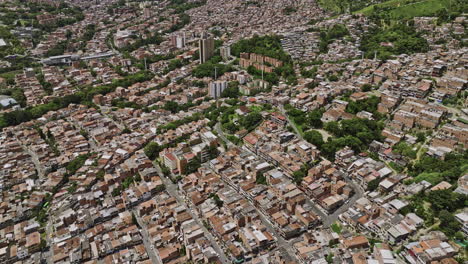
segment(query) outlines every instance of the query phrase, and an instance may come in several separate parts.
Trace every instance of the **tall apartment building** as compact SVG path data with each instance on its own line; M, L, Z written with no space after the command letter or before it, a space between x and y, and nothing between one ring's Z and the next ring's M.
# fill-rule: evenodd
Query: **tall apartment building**
M229 59L231 55L231 50L230 46L224 46L220 48L220 52L221 56L224 60L229 60Z
M221 97L222 92L227 88L228 84L228 82L226 81L215 81L209 83L209 96L215 99Z
M210 59L214 54L214 39L210 37L209 37L204 33L199 41L199 48L200 62L201 64L204 63Z
M171 42L172 46L173 46L179 49L184 48L186 44L186 36L184 31L183 33L176 35L171 36Z

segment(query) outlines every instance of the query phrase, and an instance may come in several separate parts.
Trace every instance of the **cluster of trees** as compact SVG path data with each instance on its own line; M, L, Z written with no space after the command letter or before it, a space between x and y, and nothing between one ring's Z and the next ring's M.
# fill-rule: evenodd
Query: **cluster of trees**
M461 14L468 9L468 3L464 0L426 0L422 1L414 0L394 0L392 1L380 1L384 3L375 4L370 8L362 9L363 13L376 22L383 24L389 24L396 21L401 21L405 22L414 18L415 17L437 17L439 23L449 22Z
M292 59L282 48L281 41L281 37L276 35L258 36L257 35L249 39L243 39L232 45L231 49L232 55L239 57L241 53L255 53L277 59L283 62L283 66L275 68L274 73L263 73L264 79L270 83L277 84L280 77L284 78L288 84L292 85L297 83L297 78L296 78ZM262 76L262 72L252 66L247 69L249 73L259 78Z
M106 94L113 91L120 86L127 87L135 83L147 81L153 78L153 75L149 72L144 71L131 75L127 76L123 79L115 80L110 84L95 87L89 86L74 94L61 97L57 97L47 104L43 104L21 110L16 110L11 112L0 114L0 128L17 125L40 117L49 111L55 111L59 109L64 108L71 104L92 104L91 101L95 94Z
M180 126L185 124L199 120L205 117L200 113L196 113L191 116L183 118L158 127L158 132L161 133L166 131L175 129Z
M422 52L426 52L430 49L426 39L422 38L422 33L418 32L411 26L404 24L397 24L388 28L378 27L372 28L369 33L363 36L360 47L363 52L364 50L366 58L373 58L375 53L379 59L385 60L389 59L392 55L407 54ZM387 43L387 45L382 45L382 43Z
M0 91L0 95L4 95L11 96L21 107L25 107L26 105L26 97L25 97L22 89L20 88L12 88L10 89L1 89Z
M38 73L37 78L43 89L46 93L46 94L51 95L53 93L52 84L49 82L45 81L45 78L43 74L39 74Z
M349 35L349 32L345 25L341 24L335 24L334 26L330 28L326 31L321 31L320 34L320 38L319 49L321 53L325 53L328 52L328 45L336 39L339 39L345 36Z
M366 3L370 1L366 0L319 0L318 3L321 7L328 11L329 11L341 14L352 10L353 11L360 9L361 4L359 3L364 2Z
M0 57L3 58L8 55L17 54L24 54L25 49L23 48L21 43L14 35L10 33L10 31L7 27L1 26L0 27L0 38L4 39L7 44L6 46L0 47Z
M249 131L253 130L262 120L262 116L261 114L256 112L253 112L241 117L239 121L239 124Z
M223 59L219 56L213 56L211 59L206 62L195 67L192 72L192 75L197 78L211 77L214 78L215 76L215 67L216 69L217 76L220 76L227 72L235 71L232 65L220 64L221 60Z
M275 73L268 73L264 72L263 75L263 79L269 83L274 85L278 84L279 80L279 76ZM247 69L247 72L257 78L261 78L262 76L262 71L257 69L253 66L249 66Z
M138 173L133 176L128 177L123 180L120 185L114 188L111 194L115 197L115 196L119 196L123 190L125 190L135 182L139 182L143 179L141 177Z
M380 98L373 95L365 99L357 101L347 100L348 102L347 109L346 107L346 112L354 114L357 114L358 112L365 111L369 112L375 115L380 115L377 111L378 104L380 103Z
M85 33L83 35L83 41L87 42L88 41L92 40L96 32L96 28L95 24L90 24L85 27Z
M393 146L392 151L394 152L410 158L413 159L415 159L417 154L417 151L412 149L414 148L410 145L403 141Z
M283 14L288 15L289 15L296 12L298 10L295 7L291 6L287 6L287 7L283 9Z
M122 108L128 108L141 109L142 107L142 106L134 102L131 102L123 98L119 98L117 99L113 99L111 103L111 104L113 107Z
M170 8L174 9L174 12L177 13L183 13L188 10L202 6L206 4L206 0L202 0L193 2L190 2L186 0L171 0L169 5L168 8Z
M304 67L301 69L301 73L302 77L307 78L315 78L316 74L318 70L318 67L316 66L315 65L312 69L308 70L307 71Z
M256 176L256 184L258 184L267 185L267 180L266 176L262 173Z
M162 145L161 146L154 142L150 142L145 146L144 151L148 158L152 160L156 159L159 155L159 152L163 150L164 149L174 147L179 143L186 141L189 137L189 135L182 135L174 140L170 143ZM159 164L161 168L164 172L166 167L165 168L164 164ZM169 170L168 173L164 173L167 177L168 174L169 176Z
M154 87L148 88L138 93L139 96L146 94L153 90L158 90L167 87L171 82L170 78L166 78L163 82L158 84L158 85Z
M303 164L300 169L300 170L294 172L292 176L293 177L293 181L297 184L300 184L305 176L306 177L307 173L308 175L308 171L311 167L311 164Z
M197 156L194 157L194 158L187 163L186 169L184 174L187 175L197 172L197 171L201 166L202 163L201 162L200 158Z
M24 110L17 110L0 115L0 128L17 125L21 123L29 121L40 117L49 111L54 111L66 107L72 103L80 103L81 101L79 96L75 95L68 95L60 98L55 98L50 102L46 104L38 105L34 107L27 108Z
M365 151L367 146L374 140L382 140L381 132L384 126L384 123L373 120L355 118L350 120L343 120L340 122L329 122L324 125L324 129L334 135L336 138L329 138L328 141L321 146L321 153L331 160L334 160L335 152L347 145L357 152Z
M72 175L76 173L84 164L87 159L92 155L90 154L83 154L85 155L80 155L68 163L65 167L68 175Z
M370 181L367 186L367 191L373 192L373 191L377 190L377 189L379 185L382 180L382 177L381 179L380 177Z
M190 63L191 62L187 59L182 60L180 59L172 59L174 60L170 60L167 66L162 73L164 75L170 72L175 70L176 69L180 68Z
M159 153L162 149L156 142L153 141L149 143L144 147L144 152L147 157L151 160L155 160L158 157Z
M307 113L301 110L295 108L290 105L285 105L285 109L287 110L287 115L293 120L295 124L299 126L304 130L306 130L310 128L321 128L323 124L322 123L321 118L323 114L324 110L322 109L316 109L312 111Z
M292 61L291 57L282 49L281 41L281 37L277 35L273 35L261 36L256 35L249 39L243 39L237 42L231 46L231 51L232 55L239 57L241 53L254 53L264 55L269 57L274 58L287 63Z
M184 104L179 104L173 101L167 101L163 107L161 107L165 110L173 112L171 113L176 113L180 111L184 111L201 103L201 101L197 101L197 103L190 101Z
M64 54L67 49L69 42L69 40L66 40L58 42L53 48L52 48L48 50L45 54L45 56L49 57L52 56L58 56Z
M324 143L323 137L321 133L315 130L311 130L304 133L304 139L310 143L320 148Z
M143 46L154 44L158 45L164 40L162 36L158 33L154 33L156 34L154 34L150 36L147 36L144 40L141 36L137 38L135 42L131 44L120 49L121 52L130 52L134 51Z
M424 173L427 174L431 173L434 178L436 174L440 178L439 182L444 180L452 184L455 184L460 176L464 174L468 168L468 151L465 151L461 153L450 153L446 155L444 160L440 160L426 155L422 157L415 163L409 166L408 167L408 174L413 177L417 177Z
M180 13L182 14L179 14L179 19L177 23L173 25L169 29L164 32L166 33L171 33L183 28L185 26L189 24L190 22L190 16L184 13Z
M217 194L213 193L212 192L209 196L209 198L212 198L219 209L220 208L222 207L224 203Z
M52 11L48 13L56 14L63 13L68 16L63 18L58 19L55 23L42 24L36 23L38 22L33 23L33 26L47 32L52 32L58 28L73 24L80 21L84 20L85 17L80 7L72 6L67 5L69 4L62 5L58 8L59 9L45 4L41 5L51 9ZM38 15L42 11L37 10ZM36 2L29 7L36 5ZM40 7L40 5L36 7Z
M228 88L225 89L221 94L222 97L227 98L237 98L241 95L239 89L239 84L237 81L233 81L228 84Z
M463 234L460 232L461 228L461 224L455 219L454 214L456 211L464 208L467 200L467 195L457 193L450 189L445 190L441 190L426 192L423 191L411 197L409 205L402 209L401 213L406 214L410 212L413 212L425 220L426 226L431 226L439 220L439 225L433 229L442 231L448 236L459 240L463 240ZM425 203L431 205L425 207Z

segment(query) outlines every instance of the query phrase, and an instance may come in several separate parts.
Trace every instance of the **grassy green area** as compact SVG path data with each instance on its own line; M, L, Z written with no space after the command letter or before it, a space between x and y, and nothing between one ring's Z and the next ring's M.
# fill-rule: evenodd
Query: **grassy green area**
M334 223L330 226L333 231L338 234L340 234L342 232L342 228L340 224L336 222Z
M394 19L409 19L414 17L427 16L433 16L438 12L445 9L451 9L451 0L425 0L421 1L409 0L391 0L381 3L372 5L364 8L353 13L362 13L366 15L372 15L375 13L384 11L388 14L389 18Z
M424 180L432 184L433 185L435 185L443 181L443 175L442 177L441 173L435 172L427 173L425 172L420 174L413 180L416 182L420 182Z
M318 3L320 7L330 12L332 12L336 14L339 13L343 13L351 11L351 12L362 9L371 4L377 2L375 1L382 2L387 1L385 0L318 0Z

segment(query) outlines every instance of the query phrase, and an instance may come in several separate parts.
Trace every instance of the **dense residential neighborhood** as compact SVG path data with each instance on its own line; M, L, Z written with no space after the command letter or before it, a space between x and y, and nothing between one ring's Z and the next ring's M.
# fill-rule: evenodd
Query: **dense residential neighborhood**
M147 264L208 263L296 264L445 264L468 263L468 4L460 0L231 0L0 0L0 263L130 263Z

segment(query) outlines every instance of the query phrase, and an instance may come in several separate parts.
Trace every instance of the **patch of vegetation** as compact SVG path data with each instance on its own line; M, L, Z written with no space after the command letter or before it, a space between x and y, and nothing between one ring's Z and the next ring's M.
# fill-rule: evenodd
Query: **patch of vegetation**
M416 32L414 28L405 24L398 24L388 28L377 27L370 30L362 39L360 49L365 52L365 57L372 58L376 55L380 59L385 60L390 59L392 55L409 54L420 52L426 52L430 49L426 39L422 37L420 32Z
M295 7L291 6L287 6L287 7L283 9L283 14L288 15L289 15L296 12L298 10Z
M322 154L329 159L334 160L335 152L344 147L348 146L356 152L361 152L367 150L367 146L374 140L382 140L381 132L384 126L384 123L380 121L371 120L355 118L350 120L343 120L340 122L329 122L324 125L324 129L334 135L337 138L330 139L324 144L322 145L321 150Z
M335 40L343 37L349 35L349 32L345 25L341 24L335 24L334 26L330 28L326 31L321 31L320 34L320 38L319 49L321 53L325 53L328 52L328 45Z
M350 12L352 12L363 9L373 3L387 1L385 0L372 0L374 1L368 0L318 0L318 3L320 7L326 10L334 13L339 14Z
M177 13L182 13L188 10L202 6L206 4L206 0L191 2L193 1L181 0L171 0L168 6L168 8L174 9L174 12Z
M375 179L370 181L367 186L367 191L373 192L373 191L377 190L377 189L379 185L382 180L382 178L377 178Z
M315 130L311 130L304 133L304 139L310 143L320 148L324 143L324 141L322 135L322 134Z
M153 78L153 74L143 71L142 71L132 75L129 75L122 79L114 80L111 84L94 87L92 86L88 86L83 88L77 93L60 97L53 98L49 103L27 108L23 110L16 110L11 112L0 114L0 129L8 126L12 126L38 118L50 111L55 111L59 109L64 108L71 104L92 104L91 101L95 94L106 94L113 91L120 86L127 87L135 83L147 81Z
M408 167L408 174L411 176L416 177L416 179L428 179L436 182L441 179L453 184L457 182L458 178L468 172L467 163L468 165L468 151L464 151L463 153L450 153L446 155L444 160L441 160L427 156L424 156L413 165Z
M415 213L425 220L426 226L432 226L438 218L440 223L436 229L440 230L450 237L455 237L462 226L454 217L454 213L458 210L465 208L467 199L467 195L460 194L452 191L450 188L446 190L442 190L426 192L423 191L413 196L406 210ZM425 204L429 204L429 206L425 206Z
M401 141L403 142L400 142L394 146L393 145L392 151L412 159L416 159L417 151L415 150L413 150L413 146L410 145L405 142Z
M283 49L281 43L281 37L276 35L258 36L257 35L249 39L242 39L231 46L231 51L233 55L239 57L241 53L253 53L266 56L277 59L283 62L283 66L275 68L273 73L263 73L264 80L272 84L277 84L280 76L289 84L293 84L297 83L297 80L293 66L293 62L290 56ZM257 78L261 78L263 72L252 66L247 69L249 73L253 75Z
M375 96L371 96L367 98L362 100L356 101L348 100L348 104L345 111L349 113L356 114L362 111L366 111L378 116L381 114L377 111L377 107L380 102L380 98Z
M84 164L87 159L91 156L91 154L87 154L85 155L80 155L68 163L65 167L68 175L72 175L76 173Z
M323 109L316 109L308 113L305 112L301 110L295 108L290 105L285 105L286 114L288 115L293 122L297 125L299 129L304 131L309 129L310 128L321 128L323 124L322 123L321 118L323 114Z
M119 49L122 52L131 52L136 50L141 47L152 44L159 45L163 40L162 36L160 34L156 33L144 39L141 36L137 38L135 42L129 45Z
M211 58L206 62L202 64L198 65L193 69L192 74L194 77L199 78L210 77L214 78L215 76L215 67L216 69L217 76L220 76L227 72L235 71L232 65L221 64L222 58L219 56L214 56Z
M257 176L256 179L256 184L268 185L267 184L267 180L265 175L263 174L261 174Z
M159 152L163 149L157 143L152 141L153 142L148 143L144 148L144 152L147 157L151 160L152 160L156 159L159 155Z
M342 226L338 223L334 223L330 226L333 231L338 234L341 234L342 230Z
M466 1L462 0L392 0L372 5L355 12L358 13L362 13L369 16L375 20L379 20L383 19L396 21L410 19L416 17L437 16L443 21L448 21L468 10L468 5Z

